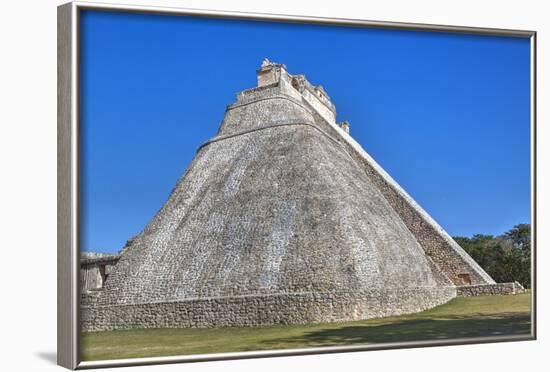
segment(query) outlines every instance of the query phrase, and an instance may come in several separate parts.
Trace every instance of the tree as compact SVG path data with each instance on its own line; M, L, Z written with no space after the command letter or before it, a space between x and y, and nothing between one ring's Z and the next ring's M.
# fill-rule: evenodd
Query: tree
M455 241L497 282L510 282L517 281L527 288L530 288L531 246L531 233L529 224L519 224L507 232L500 236L496 237L489 235L476 234L472 238L464 237L454 237Z
M518 224L512 229L504 234L504 236L511 240L517 248L525 254L530 256L531 246L531 233L530 224Z

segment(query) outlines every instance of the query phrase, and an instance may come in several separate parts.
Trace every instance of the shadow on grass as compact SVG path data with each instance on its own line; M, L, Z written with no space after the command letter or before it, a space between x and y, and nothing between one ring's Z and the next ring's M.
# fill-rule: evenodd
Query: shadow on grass
M528 312L511 312L492 314L473 313L461 315L451 314L432 317L428 315L413 315L394 318L385 318L351 322L301 325L285 325L266 327L204 328L188 329L141 329L84 333L81 342L81 357L85 360L93 360L215 353L291 349L315 347L375 344L418 341L433 341L450 339L520 335L530 335L530 316Z
M352 326L346 326L328 329L315 330L299 336L266 340L262 341L262 346L270 346L275 347L284 345L286 347L323 346L399 342L483 337L494 336L530 334L530 315L523 313L509 313L496 316L466 316L462 317L457 316L435 319L420 319L402 320L397 322L382 324L372 324Z

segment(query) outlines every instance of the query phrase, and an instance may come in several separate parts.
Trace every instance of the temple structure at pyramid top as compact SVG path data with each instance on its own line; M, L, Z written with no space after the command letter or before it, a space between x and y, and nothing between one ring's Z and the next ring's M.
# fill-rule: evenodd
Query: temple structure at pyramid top
M297 75L293 76L288 73L285 65L272 62L265 58L260 68L257 72L258 84L258 88L278 85L282 93L298 99L302 99L309 103L324 119L330 122L335 122L336 118L336 109L329 96L322 86L314 86L310 84L304 75ZM242 97L248 95L257 89L241 92Z
M438 306L461 294L514 293L522 289L514 283L496 283L369 155L350 135L348 122L337 123L335 106L325 90L308 82L304 75L290 75L285 65L265 59L257 73L258 86L238 93L236 102L228 106L216 135L200 146L190 166L179 180L165 203L140 234L130 240L108 269L99 280L88 279L84 282L97 287L92 291L83 290L82 329L93 330L139 327L213 327L343 321L412 313ZM93 269L99 260L86 265Z

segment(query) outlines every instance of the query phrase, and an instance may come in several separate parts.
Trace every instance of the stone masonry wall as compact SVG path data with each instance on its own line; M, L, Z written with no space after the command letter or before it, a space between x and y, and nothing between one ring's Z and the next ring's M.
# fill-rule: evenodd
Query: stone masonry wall
M457 296L466 297L474 296L493 295L506 295L522 293L525 291L523 287L520 283L516 282L511 282L509 283L503 283L489 284L475 285L457 286Z
M142 304L97 306L89 302L81 307L81 326L84 331L137 328L177 328L200 327L256 326L278 324L299 324L356 320L377 317L391 316L418 312L445 303L456 296L456 287L431 288L399 289L361 293L310 292L253 296L241 296L193 299L184 301Z
M103 284L103 278L102 274L100 270L100 266L96 264L89 265L81 266L80 273L80 290L84 291L101 288Z

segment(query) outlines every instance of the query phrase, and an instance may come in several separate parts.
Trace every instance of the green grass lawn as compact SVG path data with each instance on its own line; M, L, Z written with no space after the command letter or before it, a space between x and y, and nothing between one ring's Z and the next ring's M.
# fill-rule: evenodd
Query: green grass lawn
M245 351L349 345L395 342L437 340L471 337L530 334L530 292L518 295L467 297L456 298L448 303L430 310L411 315L349 322L300 325L283 325L260 327L193 329L142 329L96 332L83 332L81 340L81 357L83 361L113 359Z

